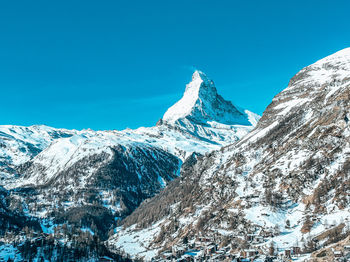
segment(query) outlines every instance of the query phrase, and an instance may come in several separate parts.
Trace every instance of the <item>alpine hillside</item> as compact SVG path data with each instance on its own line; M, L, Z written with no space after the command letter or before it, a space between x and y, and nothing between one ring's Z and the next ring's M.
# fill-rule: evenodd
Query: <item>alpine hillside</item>
M224 147L205 156L193 158L191 162L183 166L180 177L171 182L160 194L145 202L123 221L123 225L117 228L117 233L109 238L109 244L116 250L123 250L134 258L153 259L161 261L175 259L221 260L244 259L248 258L257 261L290 261L303 261L311 258L315 261L334 261L338 258L349 255L350 209L350 186L349 182L350 152L350 48L347 48L305 67L291 79L286 89L276 95L253 130L236 143ZM211 121L224 118L227 123L232 123L226 112L231 112L220 107L219 113L205 115L194 107L189 118L187 114L190 110L181 106L182 100L167 112L175 110L179 113L164 116L168 122L180 122L193 121L192 116ZM190 103L197 105L202 105L196 100ZM208 94L211 87L210 81L207 86ZM185 108L181 112L177 107Z

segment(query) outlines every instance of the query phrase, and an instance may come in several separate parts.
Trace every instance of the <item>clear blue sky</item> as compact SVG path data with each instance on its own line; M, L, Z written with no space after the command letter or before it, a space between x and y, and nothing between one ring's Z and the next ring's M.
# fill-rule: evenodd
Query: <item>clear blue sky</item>
M122 129L128 127L151 126L163 115L167 108L181 97L195 67L205 72L216 84L219 93L227 100L261 114L274 96L286 87L290 78L303 67L331 53L350 46L350 1L294 1L202 1L151 1L48 1L0 1L0 124L14 124L21 125L44 124L56 127L104 129Z

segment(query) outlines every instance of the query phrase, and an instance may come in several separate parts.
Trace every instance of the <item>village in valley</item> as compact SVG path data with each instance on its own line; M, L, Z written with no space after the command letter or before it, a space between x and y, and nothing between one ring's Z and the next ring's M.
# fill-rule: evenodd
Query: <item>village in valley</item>
M326 261L337 261L341 262L350 261L350 236L345 239L342 246L335 246L326 250L324 248L326 242L320 236L325 236L329 237L336 232L338 228L345 228L345 224L350 224L347 217L342 225L338 225L335 223L324 224L325 230L317 236L312 237L306 235L304 242L296 242L287 247L285 246L279 246L278 242L274 242L274 238L287 233L288 232L282 232L276 227L268 230L257 226L250 227L249 233L241 234L231 237L220 234L217 230L213 231L210 230L204 234L200 234L195 239L189 240L185 237L181 244L174 245L167 249L161 250L158 255L150 260L155 262L162 261L197 262L202 261L211 261L256 262L264 262L307 261L311 262L319 260L314 260L310 253L314 250L319 250L315 257L319 258L332 256L331 260L323 260ZM314 223L321 223L319 217L315 216L311 216L310 221ZM297 226L291 226L288 220L286 228L292 228ZM229 245L229 241L237 243ZM141 261L144 259L136 257L136 259ZM305 221L300 222L305 223Z
M230 247L220 248L217 243L215 237L198 237L196 241L180 245L176 245L171 248L160 253L158 257L151 260L155 262L162 261L195 262L208 261L222 261L245 262L264 262L271 262L276 261L280 262L295 261L314 261L309 255L304 253L303 249L299 246L294 245L289 248L277 248L279 247L274 245L271 241L269 246L267 243L267 239L257 234L249 234L244 238L249 247L235 252ZM343 262L350 261L350 241L349 244L342 247L342 249L331 249L335 261ZM324 260L328 262L332 260Z
M305 261L309 262L328 261L350 261L350 220L345 213L335 216L331 214L325 218L318 214L306 214L303 206L290 205L288 199L281 197L278 206L270 211L266 203L261 206L260 212L251 217L254 221L246 220L241 217L249 216L249 212L244 214L239 210L229 209L224 212L230 216L221 216L220 223L226 227L234 222L242 225L233 230L215 228L204 218L203 223L199 222L192 229L192 233L183 227L182 233L176 237L176 241L171 242L163 248L157 250L158 255L148 258L142 256L142 252L133 257L137 261L187 261L194 262L205 261L264 262ZM255 193L240 197L240 204L246 208L254 210L258 203L263 203L261 194ZM287 214L292 214L291 208L299 208L298 215L286 216L282 223L276 223L274 212L278 210ZM162 232L157 231L153 236L159 244L163 241ZM160 231L167 232L170 228L179 226L175 220ZM146 242L142 245L148 251L153 250L155 246L148 246ZM273 222L267 226L267 221Z

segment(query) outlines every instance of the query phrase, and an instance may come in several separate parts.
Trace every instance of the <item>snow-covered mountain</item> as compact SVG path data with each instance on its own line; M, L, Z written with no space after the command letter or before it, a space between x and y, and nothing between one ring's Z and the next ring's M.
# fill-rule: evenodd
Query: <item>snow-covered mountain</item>
M209 125L213 122L229 125L243 125L248 126L252 124L251 122L256 120L248 118L252 113L248 112L241 112L230 102L225 100L218 94L213 81L208 78L203 72L196 70L192 77L192 81L187 86L183 96L180 100L167 110L163 117L163 121L173 124L177 123L178 124L187 120L190 122L205 125Z
M4 169L8 168L15 169L19 167L24 174L21 178L5 185L9 188L32 184L43 185L52 179L56 179L57 174L74 165L83 158L104 153L110 157L105 159L110 161L112 154L110 149L114 147L123 147L129 159L136 161L129 152L136 148L146 149L151 148L156 151L174 155L181 163L194 152L201 154L217 149L224 145L231 144L249 132L257 122L259 116L248 111L242 112L218 95L213 81L209 80L203 72L195 71L182 99L169 109L155 127L141 128L134 130L129 129L121 131L99 131L85 130L81 131L58 129L42 126L23 127L15 126L0 126L1 144L1 164ZM142 175L142 170L137 170L138 175ZM183 114L178 115L181 109Z
M223 257L244 256L265 258L269 255L273 256L277 253L283 256L302 252L305 254L293 259L301 261L311 256L318 262L325 258L335 262L334 252L329 248L334 242L333 248L342 252L350 240L350 182L349 178L350 130L350 47L325 58L303 69L292 78L287 88L276 96L266 110L255 128L238 142L200 158L183 168L181 177L175 180L161 193L143 204L124 220L123 226L109 240L110 245L123 250L134 257L161 258L176 256L181 257L187 249L187 256L219 260ZM200 116L200 110L195 113L182 105L181 101L168 111L164 118L171 123L192 115ZM210 115L207 119L217 119L217 115ZM211 83L203 80L210 90ZM212 253L213 247L221 250ZM174 110L180 114L169 114Z
M2 179L0 183L8 192L7 205L22 211L21 215L39 220L44 231L50 232L56 224L68 223L69 226L92 228L91 224L98 225L96 233L103 239L117 220L129 214L144 200L155 195L172 180L179 176L181 166L199 155L203 155L235 142L254 128L259 116L248 111L241 111L218 95L214 85L202 72L196 71L187 87L183 98L166 112L163 118L153 127L142 127L135 130L128 129L120 131L67 130L41 126L22 127L18 126L0 126L0 159ZM171 109L184 106L188 111L180 116L176 115L177 110ZM106 217L105 221L101 224L101 216Z
M260 117L257 115L247 110L242 110L233 105L231 102L225 100L218 94L213 81L208 78L203 72L196 70L192 76L192 80L186 87L183 97L176 103L167 110L160 122L160 123L178 127L190 132L195 136L217 142L222 145L226 144L225 140L232 142L232 134L226 130L233 130L237 133L235 141L237 140L247 132L246 126L254 126Z
M54 140L71 136L76 132L71 130L61 129L57 129L45 126L33 126L27 127L8 125L0 126L0 176L1 180L5 180L10 177L16 172L15 170L19 165L23 164L31 159L51 144Z

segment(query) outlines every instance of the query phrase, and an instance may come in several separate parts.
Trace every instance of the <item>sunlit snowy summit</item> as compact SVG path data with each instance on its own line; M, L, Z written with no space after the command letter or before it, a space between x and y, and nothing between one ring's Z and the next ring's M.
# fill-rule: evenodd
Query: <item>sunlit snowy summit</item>
M158 123L165 125L171 128L176 128L190 134L198 139L222 146L230 144L234 141L238 140L250 131L256 124L259 120L260 116L247 110L244 110L223 99L218 93L213 81L208 78L203 72L196 70L192 76L192 81L187 85L182 98L167 110L163 117Z
M182 123L186 125L189 122L196 124L209 124L214 122L229 125L242 125L247 126L254 125L257 121L259 117L247 110L240 110L230 102L225 100L218 94L213 81L208 78L203 72L196 70L192 77L192 81L187 86L183 96L180 100L167 110L163 117L164 121L172 124L176 123Z

